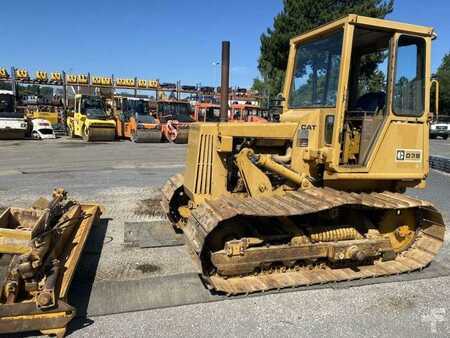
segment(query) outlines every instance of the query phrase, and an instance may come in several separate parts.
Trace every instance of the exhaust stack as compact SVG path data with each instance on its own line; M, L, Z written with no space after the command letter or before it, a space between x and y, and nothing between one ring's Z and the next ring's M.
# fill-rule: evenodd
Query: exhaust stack
M221 86L220 99L221 97L220 106L220 122L227 122L228 118L228 109L229 87L229 76L230 54L230 41L222 41L222 49L221 72Z

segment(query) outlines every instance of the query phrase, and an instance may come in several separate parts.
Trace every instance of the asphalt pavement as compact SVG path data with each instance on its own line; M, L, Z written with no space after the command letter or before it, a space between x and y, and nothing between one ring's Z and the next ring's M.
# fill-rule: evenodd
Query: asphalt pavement
M430 140L430 154L435 155L444 156L450 158L450 139L445 140L441 139L432 139L434 140Z
M169 308L77 319L71 326L70 337L132 337L155 336L163 337L184 336L198 337L209 336L250 336L254 337L273 336L359 336L385 337L450 336L450 276L433 279L372 285L343 289L328 288L319 290L299 291ZM140 201L158 200L158 189L170 176L183 171L186 146L171 144L133 144L129 142L95 143L87 144L82 141L64 138L50 141L5 141L0 144L0 206L29 206L39 195L48 196L54 187L63 186L71 196L81 201L96 201L105 207L103 224L88 245L87 250L96 251L96 237L103 245L96 263L84 257L79 270L93 272L94 283L115 280L135 280L197 271L184 247L174 247L143 249L124 247L124 221L147 221L160 217L140 211ZM450 175L431 170L426 190L408 190L409 194L432 201L441 211L449 225ZM446 156L449 151L450 141L431 140L431 153ZM448 236L436 261L447 262L449 253ZM143 265L152 269L142 269Z

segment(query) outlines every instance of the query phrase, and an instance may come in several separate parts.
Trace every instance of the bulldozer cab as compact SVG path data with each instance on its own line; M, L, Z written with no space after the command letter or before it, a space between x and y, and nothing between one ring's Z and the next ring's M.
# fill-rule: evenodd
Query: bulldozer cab
M281 120L301 122L302 126L299 131L298 140L310 139L306 133L314 134L312 145L317 146L327 159L328 165L332 172L342 173L341 178L347 173L365 172L385 166L385 178L399 169L399 162L411 163L416 174L428 171L423 159L428 157L427 117L429 112L430 70L430 58L431 40L435 36L432 28L358 16L350 15L291 40L291 47L284 91L285 100ZM411 173L411 168L404 167L405 172ZM404 142L409 137L410 141Z

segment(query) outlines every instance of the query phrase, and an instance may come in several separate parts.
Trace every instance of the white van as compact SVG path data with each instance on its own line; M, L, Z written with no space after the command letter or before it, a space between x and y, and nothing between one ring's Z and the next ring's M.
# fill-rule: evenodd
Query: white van
M42 119L33 119L32 122L33 129L32 130L32 138L35 139L56 139L56 135L55 134L52 126L50 122L46 120Z

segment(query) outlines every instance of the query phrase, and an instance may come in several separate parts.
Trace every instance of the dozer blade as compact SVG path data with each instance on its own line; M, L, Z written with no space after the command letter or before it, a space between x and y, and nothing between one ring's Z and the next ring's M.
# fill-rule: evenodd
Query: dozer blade
M349 193L328 188L312 188L306 190L288 192L281 196L248 198L230 195L214 200L209 200L192 210L192 215L181 223L181 227L202 268L204 281L215 291L232 295L358 279L384 276L419 270L427 266L432 260L442 245L444 238L445 226L441 215L429 202L416 199L401 194L388 192L378 193ZM303 223L319 219L323 213L331 214L341 212L349 214L354 213L364 218L368 215L382 215L389 222L387 215L414 215L418 220L413 231L409 233L402 226L394 233L379 233L374 237L358 235L352 239L352 232L346 228L327 230L312 236L301 236L303 229L309 229ZM162 188L163 196L162 204L172 222L178 222L170 214L174 197L179 193L183 177L175 176ZM300 242L295 242L292 235L286 242L282 242L284 234L278 231L273 242L266 241L268 231L277 224L274 220L284 223L278 229L297 229ZM396 236L411 236L411 242L395 251ZM255 224L259 226L252 234L248 233ZM295 222L302 223L302 227L296 228ZM220 248L218 242L226 244Z
M39 330L45 334L55 334L59 337L64 336L67 324L75 316L76 310L66 303L68 292L84 247L92 226L97 222L101 214L100 206L93 204L81 204L74 202L68 202L70 207L57 221L58 229L54 230L43 229L51 211L45 205L41 210L36 201L34 209L27 209L11 208L4 212L0 221L5 228L15 226L19 229L10 229L8 240L15 237L22 239L24 235L35 239L37 235L40 239L41 247L36 247L30 242L29 255L36 258L33 262L41 262L39 266L33 268L21 257L29 258L28 254L23 255L23 243L13 249L17 250L11 261L6 280L1 290L0 313L0 334ZM40 253L42 246L47 248L45 253ZM15 269L19 269L24 274L18 275ZM37 289L33 283L37 283L41 286ZM49 234L56 234L50 240ZM11 246L5 246L11 253ZM7 224L4 220L9 220L12 224ZM4 248L0 247L3 253ZM16 234L11 232L15 230Z
M0 333L14 333L32 331L40 331L46 334L55 334L60 337L64 336L66 326L75 317L75 309L63 301L59 301L57 307L48 310L44 310L36 308L35 304L30 302L26 303L6 304L0 305Z
M101 214L101 210L99 205L91 204L80 204L82 212L87 216L79 224L69 243L64 247L64 251L62 255L65 259L64 267L64 271L61 278L60 289L59 295L60 299L66 299L72 281L80 258L90 232L92 228L98 221Z
M85 141L89 142L102 141L114 141L115 139L115 130L114 128L106 127L90 127L86 134L84 136Z

